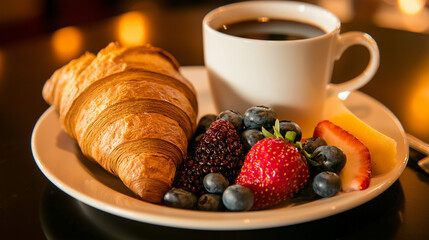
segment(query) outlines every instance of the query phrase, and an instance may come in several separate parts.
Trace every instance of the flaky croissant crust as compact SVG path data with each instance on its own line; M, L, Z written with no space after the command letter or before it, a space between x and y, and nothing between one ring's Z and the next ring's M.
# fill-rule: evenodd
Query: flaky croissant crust
M198 107L195 90L190 82L181 75L177 61L168 53L161 49L148 45L123 47L116 43L111 43L96 55L87 53L57 70L45 84L42 97L50 104L57 108L60 114L60 121L67 134L76 139L84 156L97 162L105 169L118 177L141 199L157 203L161 202L164 194L171 186L176 170L186 155L187 144L195 129Z

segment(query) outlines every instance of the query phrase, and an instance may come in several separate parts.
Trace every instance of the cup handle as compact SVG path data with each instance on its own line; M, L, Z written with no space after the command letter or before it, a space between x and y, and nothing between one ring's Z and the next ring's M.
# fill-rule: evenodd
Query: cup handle
M338 38L338 45L337 49L336 60L340 59L341 56L345 50L349 47L353 45L362 45L368 49L370 54L370 59L368 64L365 70L359 75L352 79L342 83L328 85L328 96L335 94L345 91L352 91L358 89L368 83L372 78L375 74L379 66L379 52L378 47L374 39L369 35L365 33L361 32L346 32L348 33L341 34Z

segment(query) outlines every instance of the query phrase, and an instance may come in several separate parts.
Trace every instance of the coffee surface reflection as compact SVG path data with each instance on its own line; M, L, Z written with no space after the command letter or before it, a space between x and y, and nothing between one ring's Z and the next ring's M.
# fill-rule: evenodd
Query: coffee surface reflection
M312 38L326 34L323 30L317 26L311 24L289 20L279 19L272 19L264 17L261 17L256 19L241 21L229 24L225 24L216 30L227 34L245 38L264 40L298 40L303 39Z

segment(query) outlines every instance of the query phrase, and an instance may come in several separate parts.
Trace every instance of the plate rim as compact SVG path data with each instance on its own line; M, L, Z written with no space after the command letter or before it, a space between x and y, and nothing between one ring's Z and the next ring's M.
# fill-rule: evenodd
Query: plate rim
M206 230L242 230L267 228L291 225L305 222L331 216L356 207L365 203L379 195L387 189L399 178L406 166L408 159L408 151L406 151L404 157L394 170L395 177L388 182L381 183L376 189L372 188L367 189L357 202L352 198L339 196L343 202L337 206L327 203L330 199L322 199L318 200L322 206L329 205L331 209L322 211L315 206L311 205L310 209L316 210L306 216L301 216L298 220L294 220L278 216L268 221L265 220L272 215L277 215L285 211L289 214L296 215L306 204L297 206L278 209L271 209L259 211L245 212L205 212L176 209L145 202L137 199L130 199L130 203L146 205L143 209L155 208L155 211L143 212L134 212L127 207L114 205L111 203L87 195L81 191L75 189L53 173L46 167L37 150L39 144L36 139L40 134L41 125L56 111L53 107L49 107L40 117L35 124L31 137L31 148L35 162L44 175L55 185L70 196L90 206L115 215L137 221L171 227ZM405 136L405 132L400 122L392 112L386 107L375 99L359 91L355 91L350 94L360 98L364 98L384 111L398 128L403 140L400 145L403 147L408 147L408 143ZM204 66L186 66L180 68L185 74L187 70L196 71L205 71ZM189 216L186 218L182 217L184 214ZM132 198L132 197L124 195L125 198ZM355 192L350 194L363 193L361 192ZM397 142L397 148L401 142ZM220 223L216 219L223 220Z

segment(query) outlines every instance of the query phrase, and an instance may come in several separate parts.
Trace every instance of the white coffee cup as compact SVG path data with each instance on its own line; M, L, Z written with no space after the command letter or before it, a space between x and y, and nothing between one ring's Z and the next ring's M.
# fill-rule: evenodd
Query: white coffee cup
M277 112L279 120L291 120L297 122L303 130L305 136L311 135L314 128L318 121L322 120L322 114L325 100L328 96L342 92L355 90L367 84L377 71L379 64L379 51L376 43L368 34L360 32L348 32L340 35L340 21L335 15L323 8L302 2L284 1L250 1L236 3L220 7L208 13L203 20L204 58L214 103L218 111L230 109L237 110L242 113L251 106L264 105L272 108ZM316 26L324 30L325 34L316 37L298 40L263 40L239 37L227 34L217 30L224 25L257 18L278 19L301 22ZM348 81L338 84L330 83L334 64L341 56L344 51L352 45L363 45L369 50L370 60L365 70L358 76Z

